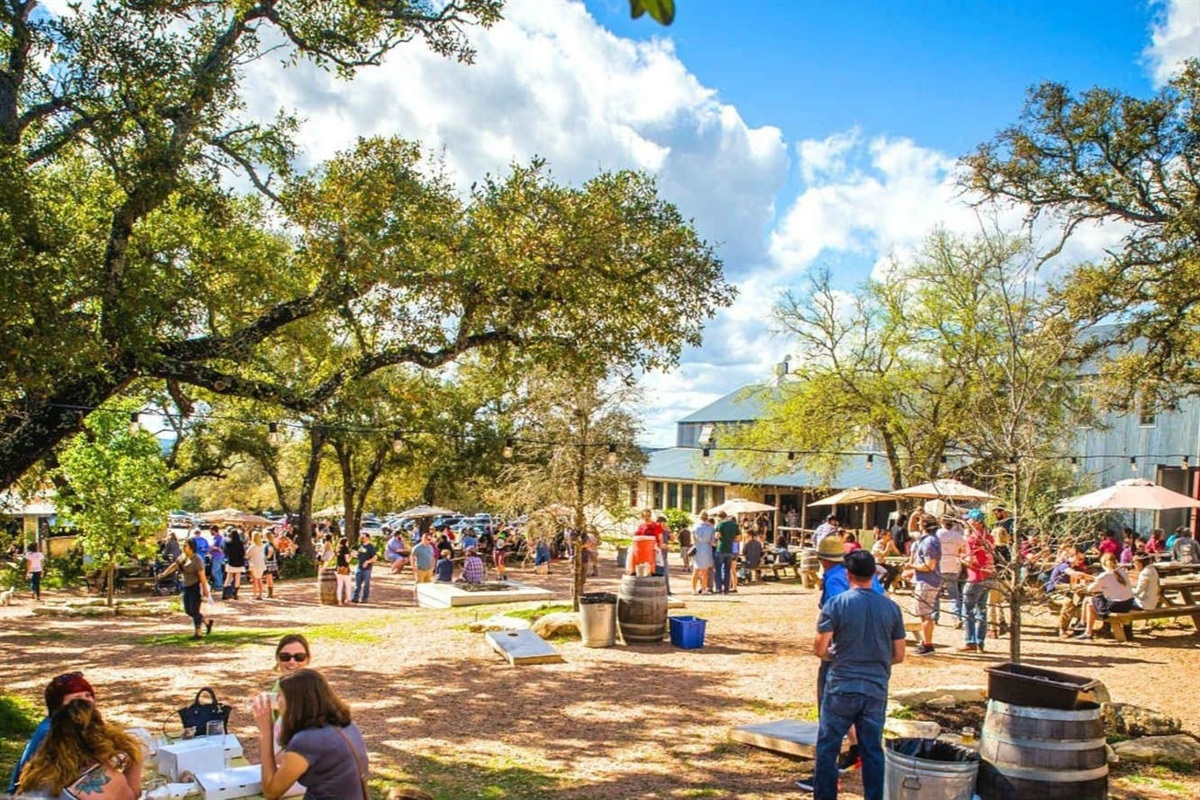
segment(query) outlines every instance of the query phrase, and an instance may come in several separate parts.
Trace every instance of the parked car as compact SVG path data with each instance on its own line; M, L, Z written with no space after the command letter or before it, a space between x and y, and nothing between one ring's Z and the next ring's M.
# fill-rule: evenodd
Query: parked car
M373 537L382 535L382 525L377 519L363 519L360 524L360 533L367 533Z

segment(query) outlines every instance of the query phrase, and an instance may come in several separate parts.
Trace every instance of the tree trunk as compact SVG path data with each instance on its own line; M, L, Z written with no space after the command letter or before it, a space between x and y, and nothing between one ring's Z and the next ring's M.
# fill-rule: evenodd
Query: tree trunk
M353 465L354 451L353 446L335 438L332 442L341 474L344 521L345 528L343 533L354 546L357 542L358 534L361 529L361 509L357 504L357 486L355 480Z
M115 580L115 562L110 560L107 570L106 602L109 607L114 606Z
M298 511L300 518L296 541L298 550L310 556L316 555L313 541L312 504L320 469L321 455L325 439L323 430L318 426L313 426L310 430L310 452L307 466L302 483Z
M1012 589L1009 600L1010 610L1010 623L1009 627L1010 643L1010 660L1014 663L1021 663L1021 607L1023 596L1023 567L1021 556L1020 516L1021 512L1020 471L1019 460L1016 460L1017 468L1014 472L1011 546L1012 550L1010 562L1013 566Z

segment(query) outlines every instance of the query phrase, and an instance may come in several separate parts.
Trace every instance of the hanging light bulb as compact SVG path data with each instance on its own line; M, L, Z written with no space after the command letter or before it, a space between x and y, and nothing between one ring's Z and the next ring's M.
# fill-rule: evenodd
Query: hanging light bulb
M512 458L514 454L514 439L511 437L507 437L502 452L502 457L506 459Z
M940 457L940 462L944 465L948 463L948 457L944 454L943 453Z
M865 468L869 470L873 469L874 465L874 454L867 454L865 461Z
M1071 469L1073 473L1079 473L1079 465L1077 457L1072 456L1070 459L1070 463Z
M135 435L138 433L140 427L139 422L139 412L131 412L129 419L129 435Z
M711 448L705 446L702 450L702 458L703 462L706 466L711 465L712 461L711 456Z
M267 437L269 444L273 446L278 444L279 439L278 428L278 422L269 422L268 425L268 437Z
M796 453L793 451L788 451L787 458L788 462L794 462L796 458Z
M1181 461L1181 468L1185 470L1190 470L1190 465L1189 458L1187 455L1183 455Z
M1138 471L1138 466L1136 457L1130 457L1129 462L1130 468L1132 472L1136 474Z
M618 461L617 445L611 442L608 446L606 461L609 466L615 466Z
M403 447L404 442L400 431L394 431L392 435L392 449L394 453L400 453Z

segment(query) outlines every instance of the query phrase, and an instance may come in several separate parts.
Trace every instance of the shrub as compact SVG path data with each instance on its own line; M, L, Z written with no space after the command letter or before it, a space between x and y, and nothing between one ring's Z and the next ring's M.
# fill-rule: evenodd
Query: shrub
M279 565L279 576L281 580L312 578L317 577L317 565L315 559L303 553L298 553L289 558L281 559Z

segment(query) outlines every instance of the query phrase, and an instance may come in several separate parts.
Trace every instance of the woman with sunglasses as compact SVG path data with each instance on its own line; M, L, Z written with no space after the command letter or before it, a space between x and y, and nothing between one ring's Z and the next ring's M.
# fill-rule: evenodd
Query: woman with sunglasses
M262 794L268 800L280 799L296 782L305 787L305 800L367 800L368 758L362 734L352 720L349 706L336 695L321 674L311 669L298 669L283 675L279 681L280 693L277 703L280 716L279 734L275 734L272 717L274 705L268 692L255 697L253 707L260 738ZM275 751L276 744L284 747L278 756Z
M204 626L206 635L210 633L214 622L211 617L205 618L202 612L202 601L211 598L203 559L197 555L195 538L189 538L184 542L183 551L179 558L155 578L159 581L178 571L183 577L183 593L182 597L184 613L193 619L194 631L193 639L201 639L200 627Z

